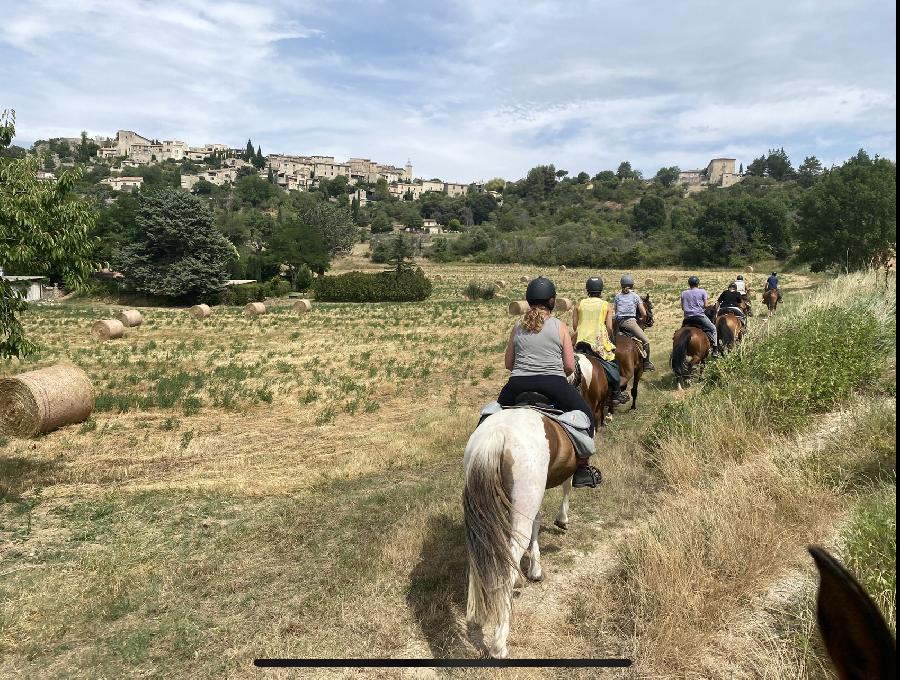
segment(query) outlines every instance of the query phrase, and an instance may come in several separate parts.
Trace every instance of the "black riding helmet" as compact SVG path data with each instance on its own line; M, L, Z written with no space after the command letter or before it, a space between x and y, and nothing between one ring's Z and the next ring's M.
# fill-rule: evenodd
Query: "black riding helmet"
M688 285L691 287L699 286L700 285L700 281L699 277L695 276L691 276L688 280Z
M630 275L623 275L620 280L620 286L623 288L634 288L635 284L634 278Z
M531 281L527 287L525 297L529 305L541 304L547 307L552 311L555 304L556 290L554 283L550 280L541 276Z
M601 277L597 276L593 276L588 279L586 283L586 289L587 293L594 293L598 294L602 292L604 288L604 283Z

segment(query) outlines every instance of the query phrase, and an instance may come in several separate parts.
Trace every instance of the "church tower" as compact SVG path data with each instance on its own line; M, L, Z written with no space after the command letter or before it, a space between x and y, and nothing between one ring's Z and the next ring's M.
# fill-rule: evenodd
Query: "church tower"
M408 159L406 164L404 167L404 174L403 176L406 181L412 181L412 175L413 167L410 159Z

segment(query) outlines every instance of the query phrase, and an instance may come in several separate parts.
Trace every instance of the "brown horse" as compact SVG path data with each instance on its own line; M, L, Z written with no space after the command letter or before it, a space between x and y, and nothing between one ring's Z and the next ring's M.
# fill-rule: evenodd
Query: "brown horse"
M744 333L744 325L736 314L728 313L720 313L717 318L716 323L717 334L720 348L723 352L733 349L741 340Z
M701 329L694 326L682 326L673 336L673 348L671 358L671 366L676 377L679 390L688 386L698 367L702 373L702 365L712 349L709 338Z
M778 291L774 289L769 289L764 292L762 299L763 303L766 304L769 314L770 315L775 312L779 301Z
M580 382L577 386L581 394L590 407L599 426L604 426L607 412L611 413L613 408L612 395L607 375L599 358L588 353L578 351L575 356L580 370Z
M630 381L632 385L631 390L632 401L631 410L635 410L638 391L638 386L644 370L643 343L630 335L617 333L615 339L615 354L620 373L620 385L623 392L627 390ZM648 293L643 299L646 317L637 321L642 328L649 328L654 324L653 311L653 306Z

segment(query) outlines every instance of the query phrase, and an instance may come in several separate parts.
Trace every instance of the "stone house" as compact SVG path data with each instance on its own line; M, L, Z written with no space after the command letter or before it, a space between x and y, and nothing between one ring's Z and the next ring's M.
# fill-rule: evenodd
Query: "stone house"
M696 193L702 191L711 186L720 187L726 187L731 186L741 181L743 177L735 171L735 158L715 158L710 161L706 168L702 169L690 170L680 172L678 181L684 188L686 194Z
M120 191L132 191L141 187L143 183L143 177L125 176L120 176L118 177L110 177L104 178L101 182L112 187L113 190Z

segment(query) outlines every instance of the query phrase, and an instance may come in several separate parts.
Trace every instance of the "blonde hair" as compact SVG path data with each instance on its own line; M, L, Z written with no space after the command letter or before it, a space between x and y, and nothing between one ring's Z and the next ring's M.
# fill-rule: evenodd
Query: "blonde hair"
M531 333L537 333L542 330L545 320L544 313L545 307L539 305L530 307L524 316L521 325L523 329Z

